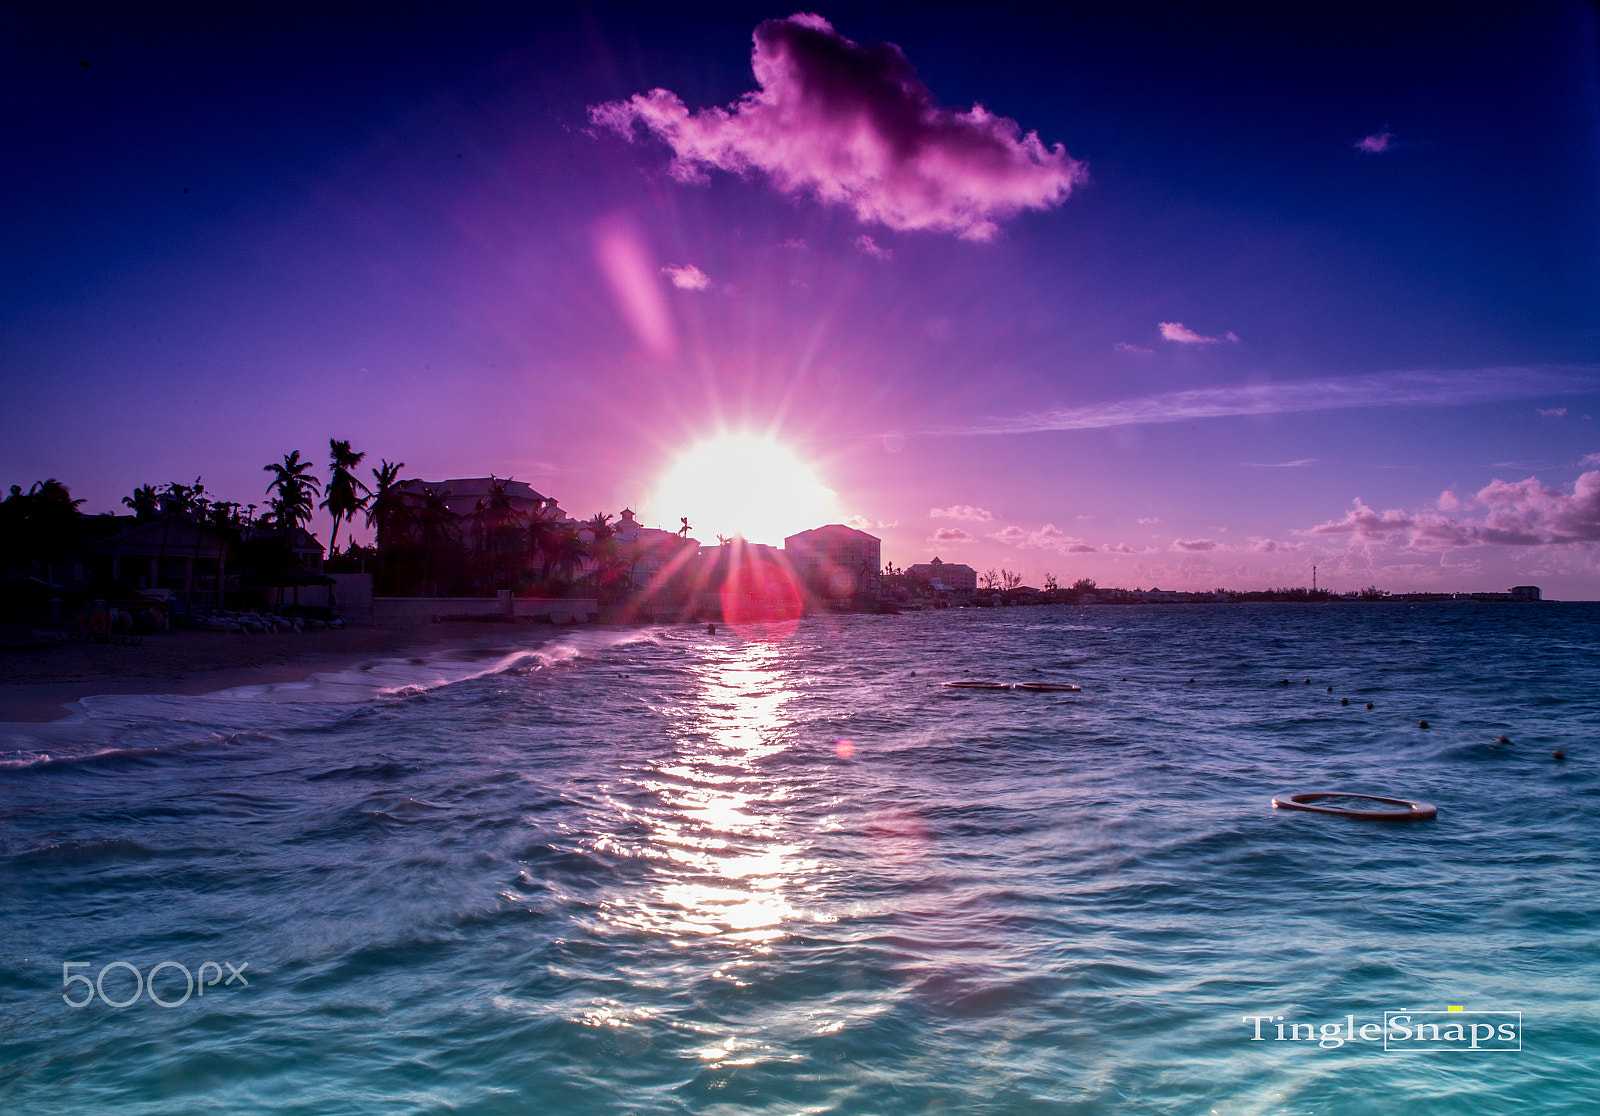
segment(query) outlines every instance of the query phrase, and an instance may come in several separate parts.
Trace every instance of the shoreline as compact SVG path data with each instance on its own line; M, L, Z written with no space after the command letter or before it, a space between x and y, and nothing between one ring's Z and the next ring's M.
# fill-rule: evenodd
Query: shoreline
M51 647L0 653L0 723L43 724L62 720L72 713L66 706L87 697L107 695L200 695L242 686L301 681L319 673L342 670L368 660L403 657L446 649L470 649L509 641L541 643L573 629L491 622L453 622L441 624L425 621L412 624L299 633L286 632L251 634L178 630L149 636L138 647L70 642Z

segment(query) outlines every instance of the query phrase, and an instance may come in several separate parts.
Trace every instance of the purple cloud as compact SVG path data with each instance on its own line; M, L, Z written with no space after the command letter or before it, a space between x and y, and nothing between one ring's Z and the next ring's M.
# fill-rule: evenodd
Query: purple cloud
M1316 535L1349 534L1354 542L1395 542L1418 549L1490 545L1531 546L1600 542L1600 470L1581 473L1570 494L1544 485L1532 476L1520 482L1491 481L1472 497L1471 503L1485 510L1480 518L1447 515L1442 512L1466 512L1469 502L1453 494L1439 500L1440 511L1408 513L1396 508L1378 512L1357 499L1343 518L1314 526L1304 533Z
M826 203L847 205L860 221L896 229L950 232L969 240L990 240L998 230L997 221L1027 209L1045 209L1062 203L1088 172L1058 144L1048 148L1033 131L1023 134L1018 123L974 105L967 113L939 106L898 47L891 44L861 45L841 36L821 16L803 13L761 23L754 32L753 71L759 87L729 108L714 107L691 113L676 94L661 88L590 108L591 120L631 138L637 125L668 143L673 152L672 175L683 181L701 180L707 167L743 174L760 171L785 194L810 193Z
M708 275L692 263L683 265L666 265L660 271L668 276L674 287L684 290L703 291L708 287L710 281Z
M1214 539L1175 539L1172 544L1174 548L1189 552L1209 552L1217 550L1219 545Z
M1386 130L1369 135L1355 142L1354 147L1361 152L1369 154L1380 154L1391 150L1395 142L1394 134Z
M872 258L882 261L890 260L893 254L891 250L881 247L870 235L862 234L855 239L854 243L856 248Z
M984 508L970 505L955 504L947 508L931 508L929 514L931 518L940 518L979 521L989 521L993 519L993 513Z
M1550 417L1565 417L1568 413L1568 408L1564 407L1554 407L1552 408L1537 408L1538 412L1541 416Z
M1580 467L1591 466L1595 466L1600 467L1600 452L1588 454L1581 458L1579 463Z
M1166 341L1187 344L1215 344L1223 341L1239 342L1238 336L1230 331L1224 334L1213 336L1203 335L1189 328L1180 322L1159 322L1161 337Z
M962 529L945 527L937 529L932 536L930 541L937 543L966 543L976 541L974 536Z
M1114 345L1115 350L1121 352L1138 355L1147 355L1153 353L1153 349L1147 347L1125 342L1119 342Z
M1023 548L1046 549L1065 554L1094 553L1096 548L1066 533L1052 523L1048 523L1031 532L1014 525L1006 527L1001 531L989 536L1006 544Z

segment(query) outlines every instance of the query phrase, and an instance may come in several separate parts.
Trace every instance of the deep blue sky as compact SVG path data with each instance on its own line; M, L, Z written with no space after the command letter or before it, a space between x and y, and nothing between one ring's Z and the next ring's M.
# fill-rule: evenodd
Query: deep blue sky
M594 129L588 108L661 86L698 111L749 92L752 29L793 9L739 5L558 7L466 3L423 7L93 9L0 12L7 169L1 177L0 482L58 476L102 511L137 484L202 476L224 498L260 501L264 463L296 447L317 458L334 435L427 477L510 473L558 496L575 515L641 502L647 520L676 522L676 510L648 506L652 479L682 447L722 426L774 429L808 459L900 565L932 556L1165 587L1303 583L1312 560L1339 586L1490 588L1532 579L1565 596L1600 597L1600 517L1579 482L1599 444L1600 268L1600 84L1593 10L1584 4L1404 5L1069 5L1045 17L1032 8L866 4L819 11L845 39L897 44L938 102L962 112L976 102L1086 162L1089 176L1062 204L1009 216L989 243L878 226L756 174L673 181L665 143ZM620 220L661 265L695 265L711 279L705 291L662 290L678 339L672 353L644 353L596 262L597 227ZM1232 399L1247 385L1271 387L1269 414L1188 417L1197 390ZM1097 409L1143 400L1169 421L1124 421ZM1161 321L1220 339L1199 345L1162 340ZM989 519L929 516L956 505L985 510ZM1355 142L1387 131L1391 148L1368 155ZM1539 479L1518 496L1489 484ZM859 250L863 233L892 258Z

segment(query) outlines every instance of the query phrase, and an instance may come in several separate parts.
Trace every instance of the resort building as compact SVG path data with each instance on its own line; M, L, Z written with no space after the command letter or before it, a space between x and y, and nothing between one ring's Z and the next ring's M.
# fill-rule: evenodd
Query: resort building
M936 582L956 592L974 592L977 588L978 574L974 569L964 564L944 563L936 556L931 562L915 564L907 568L905 573L912 578L932 584Z
M786 537L784 541L784 553L795 574L818 597L829 599L851 598L864 594L877 595L881 565L881 540L865 532L840 524L831 524Z
M701 551L697 540L663 529L646 527L639 523L632 509L624 507L611 537L617 546L621 559L627 564L629 584L637 588L656 586L663 579L690 572L687 568Z
M546 517L555 522L572 523L553 498L542 495L525 482L492 477L446 479L436 482L417 479L405 481L399 487L405 504L415 510L424 508L427 490L445 494L444 504L456 518L454 527L460 541L472 544L474 530L484 511L489 509L498 487L503 491L511 516L525 520L531 513L544 509Z

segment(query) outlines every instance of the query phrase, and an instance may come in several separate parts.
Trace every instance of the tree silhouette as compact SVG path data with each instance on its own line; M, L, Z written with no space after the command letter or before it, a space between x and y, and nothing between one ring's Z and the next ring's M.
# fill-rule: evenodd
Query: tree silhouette
M342 520L353 522L356 512L364 508L371 496L371 490L352 472L365 457L365 453L353 451L350 441L330 439L330 474L324 500L320 506L331 513L333 524L329 547L330 556L336 551L338 531Z
M123 497L121 502L132 510L138 523L153 521L159 515L159 493L155 487L147 484L136 488L131 495Z
M262 470L272 473L274 478L267 487L268 493L277 492L271 502L273 519L277 526L287 531L310 519L315 507L315 497L321 493L321 483L312 475L308 475L313 466L312 462L300 460L300 451L296 450L284 456L283 462L265 465Z

